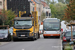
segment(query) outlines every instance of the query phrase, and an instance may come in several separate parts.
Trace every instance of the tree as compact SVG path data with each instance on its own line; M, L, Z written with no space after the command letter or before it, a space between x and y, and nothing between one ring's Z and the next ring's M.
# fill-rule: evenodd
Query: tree
M75 0L70 0L70 3L68 4L66 9L65 10L65 14L63 19L68 22L73 21L75 20Z
M7 21L7 12L4 10L0 9L0 18L3 23L2 23L4 26L6 19Z
M66 4L64 4L60 2L56 4L55 5L57 11L56 12L56 17L60 19L61 21L64 15L64 12L66 11L64 11L66 7Z
M65 0L65 3L68 4L69 4L70 0Z
M57 3L53 0L51 1L52 0L45 0L45 1L48 5L53 4Z
M54 18L58 18L62 20L62 18L64 14L64 9L66 8L66 4L64 4L60 2L55 4L53 5L54 4L50 4L50 5L52 16L50 17Z
M45 0L45 2L49 5L51 1L52 0Z
M15 17L16 16L14 11L10 10L8 10L7 13L7 19L5 23L7 25L9 25L11 20L13 20Z
M53 0L49 3L51 4L55 4L56 2Z
M57 11L55 6L52 4L50 4L50 7L52 16L50 17L54 18L55 16Z
M58 2L62 2L64 4L69 4L69 1L71 0L58 0Z

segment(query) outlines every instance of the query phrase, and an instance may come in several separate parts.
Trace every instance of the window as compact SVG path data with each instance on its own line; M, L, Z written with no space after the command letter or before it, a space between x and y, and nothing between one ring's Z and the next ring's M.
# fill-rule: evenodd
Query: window
M33 10L34 12L34 8L33 6Z
M0 5L2 5L2 2L0 0Z

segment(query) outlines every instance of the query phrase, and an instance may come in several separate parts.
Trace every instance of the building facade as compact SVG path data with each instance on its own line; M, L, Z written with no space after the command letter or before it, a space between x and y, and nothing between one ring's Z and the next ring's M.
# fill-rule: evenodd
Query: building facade
M3 9L3 0L0 0L0 9Z

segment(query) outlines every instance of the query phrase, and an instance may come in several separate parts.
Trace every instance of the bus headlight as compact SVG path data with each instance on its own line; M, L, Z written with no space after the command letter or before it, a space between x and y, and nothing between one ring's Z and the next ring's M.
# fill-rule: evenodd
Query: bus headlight
M60 34L59 30L57 33Z
M45 30L44 33L45 34L46 34Z

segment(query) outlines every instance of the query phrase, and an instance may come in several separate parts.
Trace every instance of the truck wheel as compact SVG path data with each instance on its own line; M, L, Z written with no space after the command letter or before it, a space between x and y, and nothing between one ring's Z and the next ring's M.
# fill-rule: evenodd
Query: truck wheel
M11 35L8 35L7 41L11 41Z
M30 39L33 41L34 41L34 38Z
M13 41L17 41L17 39L15 38L13 38Z
M38 34L36 34L36 36L35 40L39 39L38 38Z
M40 38L40 34L38 32L38 40Z

